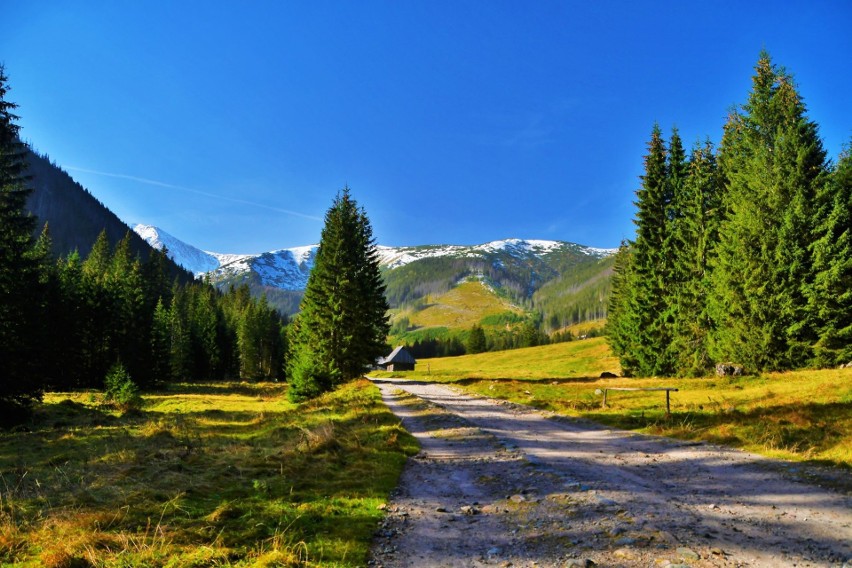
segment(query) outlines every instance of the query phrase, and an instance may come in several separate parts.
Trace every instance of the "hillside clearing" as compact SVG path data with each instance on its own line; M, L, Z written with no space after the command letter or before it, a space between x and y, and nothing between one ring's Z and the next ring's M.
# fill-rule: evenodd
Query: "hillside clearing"
M523 314L522 310L498 295L482 281L473 279L463 282L443 294L430 297L427 305L421 309L400 311L397 317L407 317L414 328L446 327L465 330L491 316L495 316L506 313Z

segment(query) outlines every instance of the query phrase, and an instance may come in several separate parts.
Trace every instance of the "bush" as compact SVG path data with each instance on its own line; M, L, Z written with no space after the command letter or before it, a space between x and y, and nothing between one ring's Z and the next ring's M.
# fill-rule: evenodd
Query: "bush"
M117 362L110 370L107 374L104 380L104 392L106 401L114 403L124 410L137 409L141 406L142 399L139 393L139 388L132 380L129 374L121 363Z
M288 368L288 399L293 402L300 402L317 397L321 394L330 390L339 382L339 376L318 360L317 356L308 349L303 347L293 354Z

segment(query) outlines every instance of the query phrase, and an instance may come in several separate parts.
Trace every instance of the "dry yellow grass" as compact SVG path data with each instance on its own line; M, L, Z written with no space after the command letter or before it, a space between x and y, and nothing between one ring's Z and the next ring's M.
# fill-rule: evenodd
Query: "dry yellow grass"
M406 312L399 315L407 316L413 326L425 328L432 327L442 327L468 329L481 321L483 317L509 312L520 314L524 311L504 299L499 297L482 282L477 280L464 282L442 295L432 298L429 307L415 312Z
M686 379L664 378L632 379L625 378L601 379L600 374L606 370L619 375L619 365L603 337L531 348L458 357L420 360L415 372L397 374L405 377L453 383L472 392L534 406L561 414L586 418L616 426L655 434L722 443L785 459L809 461L852 468L852 369L810 370L745 377ZM606 410L601 407L602 395L597 392L609 387L672 387L680 390L671 394L672 416L665 416L665 394L661 392L611 392Z

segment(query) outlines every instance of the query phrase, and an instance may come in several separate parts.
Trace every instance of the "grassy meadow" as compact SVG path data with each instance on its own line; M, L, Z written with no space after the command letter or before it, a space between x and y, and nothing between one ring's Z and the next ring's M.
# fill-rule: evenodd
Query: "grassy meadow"
M417 450L416 441L401 428L400 423L382 404L377 389L365 381L356 381L313 401L297 405L287 402L285 385L266 383L186 383L144 395L141 410L124 413L102 402L101 393L50 393L28 424L0 434L0 565L49 567L362 566L384 502L395 485L406 458ZM642 432L724 444L790 460L818 463L843 469L852 467L852 369L794 372L745 377L690 379L600 379L600 373L620 371L603 337L533 348L421 361L416 372L376 374L452 384L475 393ZM672 396L672 415L666 416L663 392L610 392L607 409L601 408L601 389L618 386L679 388Z
M50 393L30 423L16 431L0 433L0 565L66 567L284 566L363 566L372 534L383 513L378 509L395 485L406 457L416 451L416 441L402 430L397 419L382 404L376 387L359 380L307 404L289 404L281 384L179 384L164 392L145 394L142 410L123 414L101 403L98 393Z
M541 408L561 415L585 418L609 425L651 434L724 444L778 458L852 468L852 369L844 369L763 374L758 376L690 379L655 378L649 379L599 378L603 371L619 374L618 360L611 354L604 337L531 348L450 358L420 360L416 371L394 374L407 378L449 383L478 394ZM609 392L606 409L602 408L602 390L608 387L672 387L680 390L671 394L671 416L665 416L665 392Z

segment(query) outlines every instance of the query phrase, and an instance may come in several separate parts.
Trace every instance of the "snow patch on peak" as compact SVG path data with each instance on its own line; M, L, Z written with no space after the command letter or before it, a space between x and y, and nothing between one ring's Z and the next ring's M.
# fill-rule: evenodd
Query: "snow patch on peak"
M150 245L161 251L165 246L168 255L172 260L197 276L218 268L221 263L215 255L187 244L159 228L142 224L138 224L133 227L134 231Z
M307 263L312 267L315 259L318 248L318 245L308 245L310 246L295 247L287 249L293 256L295 261L300 264Z
M432 258L453 255L457 255L469 249L469 247L454 245L440 245L421 247L390 247L377 245L376 249L379 257L379 265L391 269L397 268L423 258Z
M586 254L600 258L604 258L613 255L617 253L619 249L615 248L610 249L590 247L586 247L582 247L582 249Z
M481 245L474 248L487 252L493 252L502 251L510 253L517 252L527 254L531 253L536 254L545 254L562 247L565 244L557 241L541 240L531 240L513 238L509 239L494 241Z
M133 229L136 233L153 247L158 250L162 250L163 244L160 238L160 233L157 228L149 225L142 224L138 224L133 227ZM164 230L162 234L166 234Z
M286 290L305 290L310 272L313 267L318 247L317 245L278 250L256 256L252 262L252 267L260 277L262 284Z

